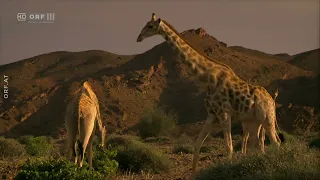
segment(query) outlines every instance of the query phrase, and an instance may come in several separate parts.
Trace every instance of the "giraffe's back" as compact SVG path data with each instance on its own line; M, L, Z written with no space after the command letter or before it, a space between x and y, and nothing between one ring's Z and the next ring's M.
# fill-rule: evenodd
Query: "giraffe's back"
M75 91L75 93L71 95L71 96L68 100L68 104L67 113L72 113L76 120L77 119L80 111L80 114L94 114L98 113L98 111L99 107L97 98L95 94L92 90L90 86L90 85L85 82L80 88L80 90Z
M232 113L247 113L251 108L254 102L254 93L255 87L249 84L242 80L234 74L229 74L228 77L221 78L217 77L217 82L208 85L206 102L207 106L211 106L215 109L221 109L222 111L226 111Z
M86 95L81 95L81 96L78 103L79 104L78 107L79 108L81 112L88 112L90 109L90 112L93 106L94 108L92 109L95 109L95 105L96 106L94 101L91 99L92 98Z
M275 111L275 104L274 100L267 90L263 87L259 86L255 86L254 94L255 100L256 105L260 107L266 111L270 111L270 113L276 112Z

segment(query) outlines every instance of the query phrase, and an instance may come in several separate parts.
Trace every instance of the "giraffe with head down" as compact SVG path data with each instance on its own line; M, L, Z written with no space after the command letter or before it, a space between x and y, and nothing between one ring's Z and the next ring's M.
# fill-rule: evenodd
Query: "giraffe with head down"
M65 123L67 131L68 136L67 155L68 158L75 157L74 162L81 168L83 164L84 155L87 148L88 148L88 159L89 169L92 169L92 149L93 137L96 125L97 125L100 133L100 146L103 147L105 139L106 131L105 126L103 126L102 121L100 115L98 100L89 83L86 80L79 89L73 94L71 96L68 103L65 118ZM77 141L77 135L79 138Z

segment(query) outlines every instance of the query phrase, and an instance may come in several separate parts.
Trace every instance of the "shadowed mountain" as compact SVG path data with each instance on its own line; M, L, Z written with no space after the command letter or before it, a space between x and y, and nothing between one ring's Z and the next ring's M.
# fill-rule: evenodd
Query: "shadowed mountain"
M290 55L286 53L278 53L280 54L275 54L272 56L282 60L287 61L291 60L293 57Z
M317 49L313 50L301 53L294 55L292 59L288 61L289 63L301 68L304 69L318 73L320 72L320 49Z
M252 56L261 57L268 58L266 57L273 58L274 58L272 54L265 53L260 51L247 48L240 46L229 46L229 48L230 48L237 51L242 53L249 54Z

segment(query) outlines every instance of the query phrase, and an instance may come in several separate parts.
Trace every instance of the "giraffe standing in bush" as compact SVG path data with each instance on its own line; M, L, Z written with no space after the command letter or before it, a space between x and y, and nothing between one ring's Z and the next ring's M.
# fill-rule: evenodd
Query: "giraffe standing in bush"
M195 153L193 158L192 173L194 175L199 157L199 151L204 141L210 132L211 127L214 121L218 120L223 129L225 142L229 156L232 157L233 149L231 133L231 117L235 115L239 115L245 118L252 119L251 123L255 126L253 136L253 140L258 140L259 129L259 125L262 124L271 140L275 144L279 147L280 143L277 138L275 126L276 117L275 114L275 106L272 98L265 88L248 84L237 76L230 67L209 57L200 51L193 47L190 43L183 39L181 35L168 23L161 19L157 19L153 12L151 20L143 27L136 41L141 43L144 39L156 35L162 35L168 43L181 55L183 61L198 79L200 81L207 85L207 96L204 101L208 114L208 116L202 129L195 143Z
M80 166L78 167L82 167L84 155L87 147L88 147L88 153L89 169L92 169L92 152L93 134L95 130L96 122L97 122L100 134L101 141L100 146L104 146L106 131L105 126L102 125L99 108L98 100L89 83L86 80L79 89L72 95L70 100L68 103L65 118L65 122L68 135L68 139L67 154L68 158L75 156L74 162ZM76 141L78 135L80 140Z

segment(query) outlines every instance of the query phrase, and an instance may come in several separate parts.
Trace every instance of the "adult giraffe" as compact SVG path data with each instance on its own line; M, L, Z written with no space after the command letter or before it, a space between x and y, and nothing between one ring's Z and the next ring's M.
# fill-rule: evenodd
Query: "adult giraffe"
M230 158L232 157L233 149L231 133L231 120L232 116L241 116L241 119L249 119L245 122L251 123L251 128L250 133L254 141L258 141L261 124L272 142L279 147L280 143L277 136L275 124L276 120L275 109L275 105L272 97L263 87L252 85L247 83L236 75L232 69L228 66L211 58L195 48L187 41L167 22L159 18L157 19L154 13L153 13L150 21L146 23L138 37L136 42L141 42L147 38L156 35L160 35L164 37L167 43L169 43L173 49L178 51L181 56L183 61L200 82L207 84L207 95L204 101L208 115L204 125L195 143L195 151L193 159L192 174L194 175L199 157L199 151L204 141L210 132L211 127L214 121L218 120L223 130L226 147Z
M98 100L89 83L86 80L79 89L73 94L68 103L65 118L65 123L67 130L68 134L67 157L75 156L74 162L80 167L82 167L84 155L87 147L88 149L88 157L89 169L92 169L92 152L93 134L95 130L96 122L99 128L100 136L100 146L104 146L106 131L105 126L103 126L101 120L99 107ZM79 136L79 140L77 142L77 136Z

